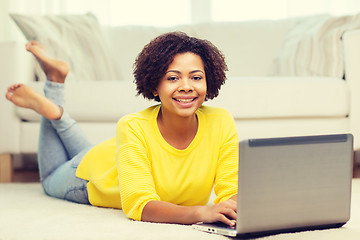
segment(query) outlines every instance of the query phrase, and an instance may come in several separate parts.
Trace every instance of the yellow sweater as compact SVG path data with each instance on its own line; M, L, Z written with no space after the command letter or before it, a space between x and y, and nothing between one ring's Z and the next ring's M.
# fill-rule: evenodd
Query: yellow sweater
M175 149L164 140L158 128L156 120L161 106L157 105L137 113L125 116L117 124L116 137L97 145L86 154L78 167L77 176L90 181L87 186L88 190L89 200L92 205L105 207L122 208L128 217L140 221L143 208L150 200L160 200L184 206L204 205L208 202L212 188L215 183L216 203L226 200L237 193L238 145L238 137L234 121L230 113L223 109L203 106L196 112L199 124L198 131L191 144L184 150Z

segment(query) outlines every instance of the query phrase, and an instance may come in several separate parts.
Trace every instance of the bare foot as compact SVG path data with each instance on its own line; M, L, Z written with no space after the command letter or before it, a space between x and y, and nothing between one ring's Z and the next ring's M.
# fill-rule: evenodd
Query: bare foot
M6 98L17 106L31 109L48 119L60 119L63 111L62 108L55 104L50 100L44 96L39 94L33 90L29 87L23 84L14 84L7 89Z
M61 83L64 83L66 77L69 71L69 66L68 64L64 62L50 57L47 52L45 48L42 45L35 41L30 41L32 42L28 42L25 46L27 51L28 51L34 55L40 64L47 77L50 81Z

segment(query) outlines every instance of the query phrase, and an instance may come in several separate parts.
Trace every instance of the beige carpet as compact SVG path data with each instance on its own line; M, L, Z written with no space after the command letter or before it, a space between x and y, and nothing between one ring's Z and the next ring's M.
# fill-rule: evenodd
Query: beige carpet
M114 239L118 240L137 239L167 239L194 239L198 240L203 239L229 239L219 235L205 233L194 230L189 226L173 224L158 224L132 221L127 219L121 210L107 209L90 206L81 205L52 198L45 195L42 190L41 186L38 184L0 184L0 240L30 240L34 239L39 240L47 239L52 240L72 240L91 239L98 240L102 239L107 240ZM337 229L326 230L274 235L262 239L323 239L330 240L334 239L345 240L349 239L360 240L360 179L355 179L353 183L352 206L352 215L350 220L344 227Z

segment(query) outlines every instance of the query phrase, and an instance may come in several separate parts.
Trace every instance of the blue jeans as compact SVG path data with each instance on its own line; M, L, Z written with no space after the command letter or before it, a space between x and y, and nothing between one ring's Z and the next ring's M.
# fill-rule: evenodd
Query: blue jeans
M45 96L64 109L64 112L60 120L49 120L43 117L41 119L38 154L38 161L40 177L44 191L50 196L75 202L85 204L89 204L87 189L87 181L79 178L75 176L78 165L84 156L93 146L74 120L67 114L64 107L65 103L64 96L65 85L63 84L46 81L44 88Z

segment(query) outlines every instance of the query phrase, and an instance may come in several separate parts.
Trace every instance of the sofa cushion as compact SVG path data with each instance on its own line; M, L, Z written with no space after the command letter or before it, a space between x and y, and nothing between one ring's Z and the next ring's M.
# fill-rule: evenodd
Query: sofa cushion
M318 77L243 77L241 78L230 78L222 88L218 97L210 101L205 103L205 105L219 106L228 109L236 119L243 119L302 118L307 117L311 118L332 117L343 117L349 115L349 93L346 81L334 78ZM68 82L66 92L66 109L75 120L86 122L116 122L124 115L142 110L151 105L158 104L157 102L144 100L142 96L136 96L136 87L134 83L130 81L90 81L85 84L78 82ZM16 108L17 113L20 118L31 121L39 121L38 115L27 109ZM44 83L34 82L29 85L40 92Z
M185 32L190 35L194 35L191 25L180 25L178 26L170 27L166 27L140 26L127 26L107 27L103 27L106 38L107 37L111 47L112 52L114 55L114 64L116 68L118 80L132 81L133 77L133 65L136 58L143 48L147 44L153 39L158 36L165 33L175 31L180 31Z
M232 22L223 22L203 23L194 25L194 31L196 36L202 39L206 39L210 41L224 53L229 69L228 77L247 76L266 76L272 74L273 60L282 44L285 35L291 25L291 21L287 20L268 21L264 20L262 21Z
M44 15L27 15L11 14L11 16L21 30L28 41L35 40L44 45L51 55L56 58L66 61L70 66L71 70L68 76L68 81L77 80L112 80L116 78L113 62L108 45L106 41L102 30L96 18L93 14L88 13L84 15L60 15L56 16ZM37 62L36 64L35 73L41 81L47 78Z
M114 64L116 67L116 72L118 80L124 80L131 81L133 78L133 65L137 56L146 44L150 42L150 40L163 33L166 31L165 29L148 26L119 26L115 27L104 27L104 32L110 44L112 51L114 55Z
M321 15L292 19L293 27L287 32L282 45L274 61L273 76L325 76L341 78L344 77L345 72L344 49L342 38L344 33L349 30L360 29L360 14L352 16L346 16L332 17L328 15Z
M230 78L222 88L219 97L208 103L208 105L227 107L236 119L251 119L296 118L343 117L349 115L350 104L349 91L346 81L337 78L317 77L243 77L239 78Z
M131 81L87 81L86 83L82 82L66 82L65 98L66 102L65 108L76 121L89 122L116 122L123 116L127 114L140 111L157 103L149 101L140 96L136 96L136 85ZM31 110L22 108L16 108L16 113L21 119L31 121L39 121L40 117ZM33 82L26 84L39 93L42 93L44 82Z

